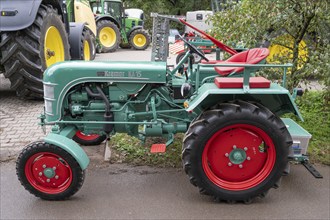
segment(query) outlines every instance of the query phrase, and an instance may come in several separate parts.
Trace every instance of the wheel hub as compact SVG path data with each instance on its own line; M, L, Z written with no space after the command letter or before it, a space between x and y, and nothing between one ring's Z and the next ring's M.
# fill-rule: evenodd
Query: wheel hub
M45 170L44 168L43 174L48 178L53 178L55 175L55 171L51 168L46 168Z
M243 149L237 148L235 149L234 149L230 152L229 157L229 161L230 159L231 163L235 164L239 164L243 163L246 159L247 157L246 153Z

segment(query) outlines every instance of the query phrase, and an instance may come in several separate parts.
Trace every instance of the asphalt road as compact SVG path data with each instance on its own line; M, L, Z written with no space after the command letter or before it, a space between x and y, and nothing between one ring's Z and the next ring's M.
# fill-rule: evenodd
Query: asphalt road
M17 98L14 92L10 90L8 81L0 76L0 157L1 161L0 166L0 219L330 219L329 207L330 189L330 166L317 166L318 170L324 175L324 179L315 179L301 166L293 165L291 174L283 179L280 188L269 192L266 198L257 200L251 205L239 204L216 203L209 197L200 195L197 189L190 184L188 178L181 169L164 169L145 167L133 167L126 165L115 164L111 165L102 161L102 146L84 148L93 160L88 169L85 182L81 190L68 201L54 202L44 201L35 197L27 192L18 182L15 172L15 164L13 159L17 154L28 142L36 140L43 135L37 125L37 117L43 107L43 102L22 100ZM97 60L150 60L150 50L144 51L120 50L115 53L109 54L97 54ZM168 62L173 65L176 56L171 56Z
M280 188L270 190L266 198L257 200L251 204L239 204L215 203L210 197L200 195L197 189L190 184L187 177L181 169L165 169L145 167L134 167L116 164L110 165L95 159L89 167L84 185L80 191L68 201L52 202L39 199L25 191L18 181L15 174L14 162L1 163L1 219L326 219L330 219L329 208L329 167L323 166L317 167L324 176L324 179L314 179L301 165L293 165L291 174L283 178Z

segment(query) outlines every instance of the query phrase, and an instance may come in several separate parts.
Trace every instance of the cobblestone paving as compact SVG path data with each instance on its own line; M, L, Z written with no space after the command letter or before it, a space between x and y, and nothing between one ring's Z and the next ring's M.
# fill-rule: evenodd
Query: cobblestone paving
M20 151L25 145L29 143L40 139L45 136L38 124L39 121L37 117L39 116L43 109L43 101L23 100L18 98L13 91L5 91L1 90L0 93L0 150L0 159L1 161L10 159L17 154L17 151Z

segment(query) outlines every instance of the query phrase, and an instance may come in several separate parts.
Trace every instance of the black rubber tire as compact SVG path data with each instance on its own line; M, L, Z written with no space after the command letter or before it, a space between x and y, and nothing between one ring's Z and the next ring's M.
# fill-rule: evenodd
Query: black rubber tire
M98 145L102 143L106 138L106 135L101 135L96 138L92 140L85 140L81 138L79 138L76 134L72 139L76 142L81 145L88 146Z
M93 40L93 35L88 28L85 27L83 30L81 38L81 43L80 56L80 60L91 61L89 60L94 60L96 55L95 38ZM90 52L89 54L89 58L85 57L84 51L85 49L85 42L87 42L89 47Z
M114 52L118 49L120 41L121 41L120 32L118 28L114 23L109 20L101 20L97 22L97 37L100 39L100 32L102 29L107 27L113 29L115 33L116 37L115 43L112 45L108 47L104 45L102 45L101 40L99 40L101 50L100 48L100 52L103 53Z
M94 35L91 30L90 31L87 27L86 30L87 33L85 35L85 40L88 42L90 50L90 60L94 60L96 56L96 40Z
M136 50L145 50L150 44L151 40L150 36L147 32L147 31L141 28L142 29L138 29L132 32L129 37L129 44ZM144 45L140 46L135 44L133 38L134 40L134 37L138 34L144 35L144 36L146 39L146 43Z
M14 89L19 97L43 99L43 85L42 83L43 73L46 68L46 60L44 52L44 37L46 32L51 25L57 28L61 35L65 54L65 60L70 60L68 37L65 28L65 26L61 18L56 9L51 7L53 6L41 4L33 24L27 28L19 31L7 32L1 32L1 37L0 48L2 56L1 63L5 69L4 75L11 81L11 88Z
M233 202L240 201L250 203L256 197L264 197L270 188L275 188L282 175L288 161L287 157L289 148L292 144L292 139L285 125L280 119L267 109L260 105L242 101L236 101L234 102L219 104L213 108L202 113L197 120L192 123L184 136L182 156L184 170L189 177L191 183L195 186L197 186L202 194L210 195L214 197L216 201L225 201ZM207 176L203 168L202 161L202 154L207 142L215 133L221 129L236 124L247 124L262 129L271 139L275 147L276 157L274 165L269 174L264 180L253 187L243 190L231 190L225 189L213 183Z
M77 161L67 152L61 148L51 144L42 141L38 141L28 144L23 150L20 154L17 160L16 165L16 172L19 180L26 190L37 197L47 200L63 200L67 199L76 193L82 187L84 180L85 176L85 172L81 168ZM29 158L36 154L42 152L46 152L53 153L64 159L70 167L72 171L72 182L68 188L64 191L60 193L54 194L50 194L42 192L37 189L31 185L26 176L25 171L25 166Z

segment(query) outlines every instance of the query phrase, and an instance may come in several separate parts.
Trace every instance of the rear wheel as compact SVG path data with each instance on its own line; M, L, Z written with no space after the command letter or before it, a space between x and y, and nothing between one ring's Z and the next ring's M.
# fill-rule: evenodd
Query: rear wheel
M102 143L106 138L106 135L91 134L87 135L80 131L77 131L74 137L73 138L74 141L81 145L87 146L94 145L98 145Z
M16 92L18 96L28 98L43 98L43 85L42 83L43 73L46 68L57 62L71 59L70 58L68 36L66 32L65 27L58 12L49 5L40 4L34 23L26 29L14 32L1 32L1 37L0 48L2 56L1 61L1 65L3 65L5 70L4 74L6 78L9 78L11 82L11 86Z
M148 33L143 29L137 29L131 33L129 38L129 42L132 47L137 50L144 50L149 46L150 42L150 37Z
M241 101L231 103L221 104L217 106L212 110L205 111L196 121L192 123L185 136L184 140L182 157L185 171L188 175L192 184L199 187L201 193L212 195L218 200L250 202L255 197L263 197L271 187L275 187L282 175L287 163L288 148L292 143L291 137L284 123L276 116L264 107Z
M77 161L66 151L54 145L43 142L34 142L25 147L18 157L16 164L16 171L19 180L26 190L38 197L48 200L63 200L68 198L77 192L81 187L84 181L85 173L80 167Z
M102 20L98 22L97 23L97 33L99 40L101 48L101 52L105 53L109 52L113 52L117 50L119 46L120 38L120 33L118 27L112 22L108 20Z

